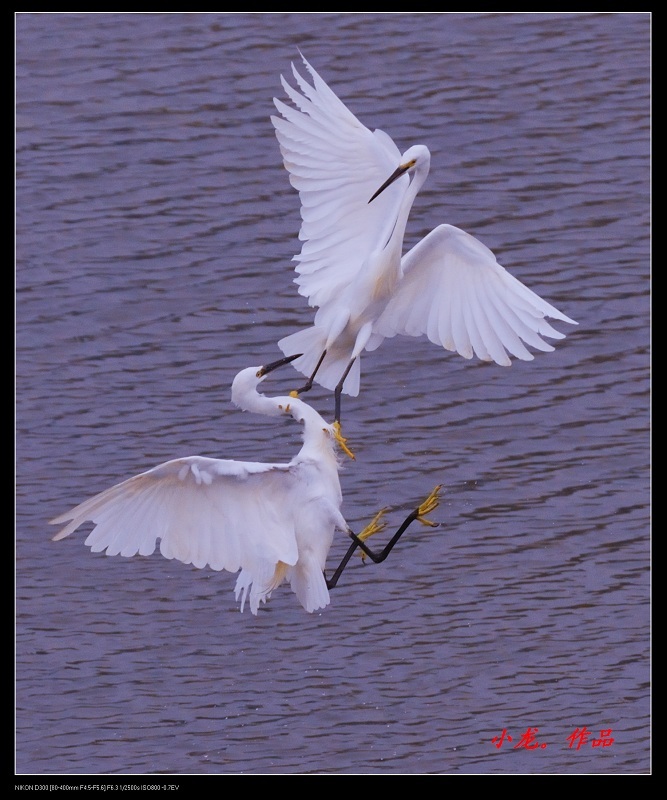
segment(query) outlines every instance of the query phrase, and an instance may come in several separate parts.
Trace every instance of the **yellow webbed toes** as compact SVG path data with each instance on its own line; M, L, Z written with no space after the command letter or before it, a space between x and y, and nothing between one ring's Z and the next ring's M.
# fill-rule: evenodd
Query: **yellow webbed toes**
M382 519L388 509L385 508L380 510L366 527L361 532L357 537L360 540L364 542L373 535L383 530L386 526L386 522ZM361 549L360 554L363 562L368 555Z
M424 516L434 510L439 506L439 494L442 487L441 485L437 485L427 498L420 504L417 510L417 515L416 519L426 526L436 527L440 524L424 518Z
M351 450L347 446L347 439L341 435L341 425L339 421L335 421L333 425L334 429L334 436L339 445L345 454L349 456L353 460L355 460L355 457Z
M382 520L382 519L388 509L384 508L379 511L372 520L357 537L362 541L366 541L371 536L383 530L386 526L386 522Z

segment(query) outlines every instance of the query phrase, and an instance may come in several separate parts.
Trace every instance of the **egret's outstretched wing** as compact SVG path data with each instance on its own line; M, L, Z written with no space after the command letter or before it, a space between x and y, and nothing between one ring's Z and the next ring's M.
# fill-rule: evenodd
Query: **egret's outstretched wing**
M321 306L334 299L352 282L367 255L376 248L384 246L393 229L400 201L409 179L406 174L369 205L370 197L395 169L400 160L400 152L390 137L382 131L371 132L355 117L304 59L313 81L312 86L292 67L300 93L282 78L283 87L295 107L273 99L281 117L273 116L272 120L292 185L298 190L301 202L302 224L299 237L304 243L300 254L296 256L299 292L309 298L310 306Z
M549 317L573 324L577 324L525 286L498 264L493 253L475 238L453 226L441 225L430 233L402 258L404 276L396 293L374 325L374 332L386 338L399 334L415 336L426 334L431 341L468 358L476 354L479 359L508 366L512 363L508 353L522 360L532 360L533 356L524 344L543 351L554 350L541 336L560 339L565 336L552 327L544 317ZM367 349L374 349L382 341L378 336Z
M293 515L285 480L291 466L221 460L196 456L172 460L114 486L52 520L51 524L61 524L71 520L53 539L58 540L69 535L87 520L96 524L85 542L95 552L105 551L109 555L149 555L154 552L158 538L162 555L202 568L208 565L213 569L235 571L244 568L255 574L272 574L278 560L292 566L298 558Z

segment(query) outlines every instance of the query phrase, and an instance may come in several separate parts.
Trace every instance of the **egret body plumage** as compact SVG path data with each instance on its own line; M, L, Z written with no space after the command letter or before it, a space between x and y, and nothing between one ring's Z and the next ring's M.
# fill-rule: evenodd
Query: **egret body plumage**
M511 356L528 361L534 358L526 345L542 351L554 350L542 337L560 339L564 336L546 321L547 316L570 324L577 324L509 274L485 245L458 228L441 224L403 256L403 239L410 209L430 170L430 153L426 145L414 145L402 154L391 138L381 130L370 131L348 109L304 58L312 85L291 65L298 90L282 78L282 85L293 106L274 98L279 115L272 118L285 166L300 197L302 222L299 238L304 244L295 259L298 289L316 309L313 326L282 338L278 344L284 354L302 353L293 365L309 379L295 394L308 390L314 381L336 392L335 426L340 426L340 392L356 396L360 388L360 353L376 349L384 339L400 334L412 336L425 335L433 342L464 357L511 365Z
M380 556L370 551L364 541L380 529L379 516L356 538L340 512L342 499L333 426L327 423L310 405L295 397L268 397L256 389L272 369L292 360L293 356L263 367L244 368L232 383L232 401L243 410L274 417L289 415L303 424L303 446L289 463L246 462L197 456L173 459L108 489L50 521L54 524L68 523L52 538L60 541L88 520L96 524L85 541L92 551L121 556L152 555L159 539L161 555L198 567L239 572L235 595L243 610L247 598L253 615L279 584L288 582L306 611L311 612L329 605L329 594L353 551L359 547L376 561L383 559L413 519L432 524L423 517L437 505L437 490L409 516ZM353 540L349 551L330 582L324 575L325 564L336 530L347 532Z

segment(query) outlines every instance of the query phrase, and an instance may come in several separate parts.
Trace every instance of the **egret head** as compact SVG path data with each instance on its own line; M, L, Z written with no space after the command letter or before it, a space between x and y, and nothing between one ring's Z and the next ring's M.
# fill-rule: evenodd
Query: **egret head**
M372 202L377 197L396 180L404 174L409 173L419 168L425 169L427 173L430 165L430 152L426 146L422 145L413 145L401 156L401 162L397 168L372 196L368 202Z
M234 379L231 392L232 398L232 402L239 407L250 410L249 405L257 396L257 387L269 373L283 365L289 363L299 357L299 354L280 359L263 366L246 368L238 373Z

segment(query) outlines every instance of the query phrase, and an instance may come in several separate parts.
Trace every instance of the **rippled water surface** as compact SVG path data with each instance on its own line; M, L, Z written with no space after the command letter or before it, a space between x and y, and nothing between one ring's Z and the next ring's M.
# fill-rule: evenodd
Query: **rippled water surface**
M649 771L649 15L21 14L17 18L17 566L16 771L21 774L412 773L633 773ZM554 351L508 369L459 358L421 339L393 339L362 359L362 392L344 401L345 428L358 457L342 473L345 518L358 530L383 505L397 522L438 483L445 485L438 529L414 528L383 565L349 567L325 612L308 615L284 586L256 618L239 612L233 597L234 575L199 570L155 556L128 560L89 553L82 532L56 544L48 519L118 481L172 457L195 454L257 460L287 460L299 446L299 426L243 415L229 403L229 386L238 369L278 358L277 339L310 323L312 313L292 282L299 202L284 170L269 117L298 47L364 124L389 131L401 150L421 141L432 150L431 174L411 213L408 246L444 221L481 238L513 274L580 323ZM308 400L330 417L333 397L318 387ZM293 388L295 372L287 370L271 379L276 391ZM569 735L586 727L591 738L571 747ZM529 729L540 747L515 747ZM330 554L333 565L346 546L341 539Z

